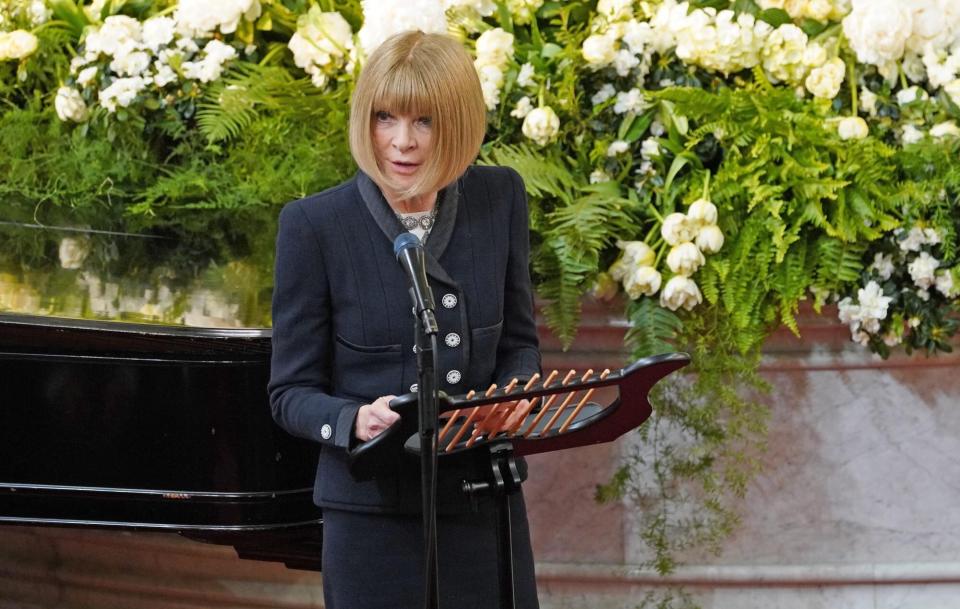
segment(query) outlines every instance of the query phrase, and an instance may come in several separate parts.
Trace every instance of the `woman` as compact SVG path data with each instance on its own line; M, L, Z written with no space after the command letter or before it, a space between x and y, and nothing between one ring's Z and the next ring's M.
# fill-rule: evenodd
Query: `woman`
M290 433L321 443L314 500L324 511L323 577L326 609L417 608L423 605L422 537L418 459L399 457L372 481L356 481L347 470L347 448L376 436L398 418L388 405L393 396L415 390L416 374L413 325L407 281L391 249L396 236L408 229L424 239L429 279L437 302L439 388L452 395L528 377L539 371L540 362L529 274L528 216L524 187L518 175L510 169L472 166L485 132L485 106L473 62L459 43L444 36L410 32L389 38L370 58L357 82L350 114L350 146L360 172L346 183L287 205L280 215L273 310L273 360L269 391L275 420ZM480 451L441 458L437 486L441 607L490 609L497 605L497 566L493 499L483 499L477 508L461 491L461 481L486 478L489 459ZM511 496L518 607L537 607L533 564L522 494Z

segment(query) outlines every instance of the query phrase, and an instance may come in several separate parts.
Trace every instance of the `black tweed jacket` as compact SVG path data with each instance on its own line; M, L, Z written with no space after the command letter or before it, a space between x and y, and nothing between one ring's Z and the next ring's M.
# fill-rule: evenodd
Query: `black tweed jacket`
M274 418L286 431L322 444L314 501L323 507L354 511L411 512L419 509L418 460L402 458L374 481L358 482L346 470L346 448L352 443L354 418L359 407L383 395L408 393L416 380L413 319L407 280L393 253L393 240L404 230L374 183L362 172L348 182L286 205L280 215L273 303L273 354L269 392ZM529 376L541 369L529 271L528 211L522 179L511 169L494 167L470 167L460 179L439 194L437 220L425 244L429 280L436 299L439 328L438 369L440 388L452 395ZM438 484L440 508L458 511L466 505L458 490L460 481L481 465L475 456L442 458Z

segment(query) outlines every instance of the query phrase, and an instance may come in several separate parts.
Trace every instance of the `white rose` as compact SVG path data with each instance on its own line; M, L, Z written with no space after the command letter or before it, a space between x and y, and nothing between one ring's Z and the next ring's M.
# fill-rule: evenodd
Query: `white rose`
M790 83L798 83L802 80L806 73L807 66L804 60L807 47L808 37L800 28L791 23L780 25L767 39L761 52L764 70L776 81L784 81Z
M667 265L676 274L687 276L691 275L697 271L705 262L704 256L695 244L691 242L685 242L673 247L667 257Z
M686 215L692 226L696 229L708 225L717 223L718 213L716 206L708 200L704 199L698 199L689 206Z
M123 15L112 15L107 17L99 28L89 31L84 40L86 52L95 58L100 53L113 56L125 48L129 50L136 47L142 40L142 30L141 23L136 19Z
M401 3L394 0L362 0L363 24L358 33L361 48L367 57L385 40L396 33L411 30L418 30L428 33L446 33L448 29L447 21L443 5L436 1L417 0Z
M0 60L21 59L25 58L35 52L38 46L38 40L33 34L24 30L16 30L9 32L0 32Z
M176 23L172 18L166 17L153 17L143 23L142 32L142 36L143 44L152 51L156 53L162 48L172 42L176 27Z
M143 73L149 67L151 60L150 56L144 51L133 51L131 52L121 52L117 54L110 64L110 69L116 74L122 76L136 76Z
M859 116L853 117L844 117L838 124L838 131L839 135L842 140L859 139L863 139L867 137L869 133L869 129L867 123Z
M609 145L605 154L609 157L613 157L623 153L629 150L629 145L626 141L620 140L616 140Z
M908 265L908 270L916 286L923 289L928 289L936 282L935 271L939 266L940 262L928 253L924 251Z
M652 29L649 23L644 21L630 20L624 26L622 41L627 45L632 53L637 54L644 54L646 45L651 41L653 34Z
M661 229L661 235L666 242L670 245L675 246L693 239L695 232L695 227L691 225L689 218L684 213L672 213L665 217Z
M585 61L595 69L605 67L613 62L617 53L617 44L615 39L608 35L597 34L588 37L584 42L582 46L582 54Z
M950 27L943 0L911 0L909 4L912 11L912 29L910 37L906 41L906 49L918 54L923 52L927 46L940 47L953 41L955 33L950 31Z
M899 61L903 56L907 41L913 31L913 16L909 3L898 0L854 0L852 11L842 22L844 33L860 61L879 66Z
M671 278L667 283L660 295L660 305L674 311L681 307L689 311L702 302L702 296L698 287L694 281L681 275L678 275Z
M59 256L61 268L74 270L80 268L90 252L90 244L89 239L82 237L66 237L61 240L59 247Z
M548 144L559 132L560 123L559 118L551 107L547 106L543 106L532 110L525 118L522 127L522 133L528 138L532 140L542 147Z
M960 130L954 120L939 123L931 128L929 132L930 135L935 138L940 138L949 136L952 137L956 137L960 136Z
M724 243L724 236L718 225L712 224L703 227L698 231L695 242L697 247L704 253L711 254L718 252L722 247Z
M58 116L62 121L67 121L82 122L86 120L89 114L86 104L78 91L70 87L60 87L57 92L54 105Z
M298 29L287 44L294 56L294 64L312 76L315 86L322 87L326 85L327 79L322 69L331 74L341 66L354 49L352 29L347 21L337 12L323 12L316 5L298 19Z
M111 85L99 92L99 98L100 104L110 112L115 112L118 106L127 107L132 103L141 90L147 86L150 81L139 76L127 78L120 78L113 81Z
M179 28L192 37L204 37L219 28L220 32L225 34L235 32L241 19L252 21L261 15L261 6L258 0L179 0L174 16Z
M629 297L634 300L640 297L641 295L652 296L660 289L662 278L660 273L650 266L639 266L625 276L623 282L624 288Z
M805 81L805 86L810 93L819 98L826 99L833 99L839 91L844 79L846 66L842 60L838 58L833 58L822 66L818 68L813 68Z
M483 33L476 41L476 64L480 66L489 65L501 66L512 58L514 53L514 36L501 28L493 28Z

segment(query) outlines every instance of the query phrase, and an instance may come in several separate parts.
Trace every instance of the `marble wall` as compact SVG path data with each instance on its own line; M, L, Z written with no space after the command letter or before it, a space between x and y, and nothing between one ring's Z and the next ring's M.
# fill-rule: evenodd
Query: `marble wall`
M723 555L690 553L675 574L666 580L638 567L646 557L629 510L622 505L597 505L592 498L595 485L606 481L633 437L617 443L531 457L531 478L525 486L538 564L538 577L543 609L630 609L640 606L646 593L685 587L704 609L960 609L960 463L960 356L898 356L882 362L850 343L845 329L827 318L804 318L804 341L779 333L769 343L762 368L772 384L769 450L763 456L764 468L742 500L743 523L725 545ZM230 548L205 545L170 536L61 529L0 527L0 609L264 607L305 608L322 606L318 574L289 570L280 565L236 559ZM550 366L583 368L619 362L623 324L604 309L588 308L585 329L574 350L562 354L549 339L545 341Z

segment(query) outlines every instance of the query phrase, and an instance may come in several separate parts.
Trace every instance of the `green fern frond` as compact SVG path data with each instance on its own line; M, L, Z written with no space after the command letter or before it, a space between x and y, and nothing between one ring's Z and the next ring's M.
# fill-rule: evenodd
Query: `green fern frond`
M654 298L643 297L638 300L629 302L627 309L627 316L631 324L625 338L625 342L631 352L633 358L637 358L664 353L671 352L676 349L672 342L682 327L682 322L676 314L660 306Z
M550 157L526 144L511 145L499 144L481 154L480 163L508 166L517 171L523 179L528 193L535 198L555 197L568 202L572 200L574 191L578 184L573 174L562 161Z

